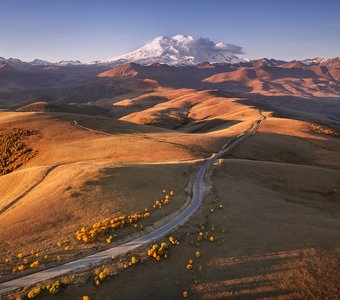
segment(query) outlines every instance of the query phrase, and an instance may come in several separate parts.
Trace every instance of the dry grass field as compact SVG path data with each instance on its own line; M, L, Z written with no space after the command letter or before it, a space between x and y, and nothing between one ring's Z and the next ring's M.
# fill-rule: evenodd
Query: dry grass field
M146 134L152 134L154 130L141 126L119 121L111 127L112 135L108 136L98 133L88 131L73 125L72 121L79 118L79 115L62 114L10 113L2 112L0 120L0 127L11 128L15 126L38 131L38 135L30 137L30 145L38 154L18 170L0 177L1 198L0 205L1 273L1 280L5 280L20 262L16 255L23 252L30 262L36 254L43 258L46 254L49 259L42 259L42 266L56 263L88 251L93 251L98 245L79 245L74 237L75 231L108 217L142 211L146 208L150 208L162 193L163 189L176 191L176 196L171 204L154 213L144 224L145 227L179 209L185 202L187 198L185 189L189 183L190 175L194 166L190 161L200 157L198 154L170 143L159 142L152 138L147 138ZM131 233L122 231L116 239L127 236ZM62 248L57 246L58 241L64 244ZM64 251L64 246L68 246L69 251ZM190 162L183 164L183 160ZM9 262L5 263L6 258Z
M0 23L10 25L1 43L10 42L0 53L0 300L57 299L88 300L143 299L170 300L183 298L209 300L221 299L340 300L340 58L332 46L339 45L339 19L333 19L339 4L305 5L296 1L289 7L289 3L236 5L222 2L214 5L179 2L180 5L131 4L129 0L115 5L84 2L63 7L62 1L31 3L18 7L2 1ZM192 28L197 23L194 33L203 28L204 37L180 34L166 36L169 26ZM162 34L129 53L118 53L147 38L148 30ZM232 31L233 40L212 41L207 35L212 30L214 39L223 36L223 30ZM275 58L247 59L259 55L261 50ZM240 30L248 33L238 37Z
M256 110L241 107L240 115L250 116L248 121L245 116L241 122L230 124L224 122L218 124L218 128L205 126L206 130L200 130L201 124L193 122L190 126L199 127L194 130L190 129L181 131L132 123L122 120L114 120L104 117L55 112L2 112L0 116L0 128L7 130L17 127L39 133L29 137L29 145L37 155L26 163L18 170L0 178L1 196L0 203L1 219L0 238L4 241L1 245L1 281L32 272L28 265L39 257L40 267L50 266L106 247L104 238L101 242L83 245L78 243L74 238L75 231L108 217L143 211L152 206L162 189L175 190L176 196L172 203L151 215L150 219L143 221L145 227L177 210L186 202L190 174L194 173L195 161L208 156L234 137L240 134L249 128L256 116ZM114 241L130 236L134 231L124 229L113 239ZM26 262L25 271L17 271L23 260L16 255L22 252Z
M89 226L108 217L112 217L142 212L147 208L151 214L149 218L141 223L144 227L148 226L181 208L187 199L186 188L192 168L191 164L159 164L117 165L106 163L74 163L55 168L46 176L46 169L40 168L32 168L36 173L28 179L36 186L16 202L11 199L19 199L10 192L4 195L4 199L13 201L8 209L0 215L2 227L0 234L2 259L8 258L10 263L2 263L3 279L7 278L6 274L11 274L12 268L20 265L21 260L15 256L21 252L31 263L35 258L31 252L38 253L41 266L51 265L70 259L71 257L88 254L108 246L105 240L105 236L92 243L81 243L75 239L75 232L83 227ZM175 191L176 195L168 205L159 209L151 209L154 202L162 197L162 189ZM141 230L139 224L137 229L129 228L109 233L106 237L114 233L114 242ZM0 178L1 186L6 186L7 180L11 182L25 178L21 173L28 170L23 170L11 174L6 178ZM35 183L39 175L45 177L37 186ZM64 251L67 245L69 251ZM44 259L45 254L49 257Z
M301 164L314 165L339 169L340 167L340 157L339 152L340 146L340 142L339 138L326 134L313 131L312 123L295 120L282 118L277 118L271 117L261 127L256 135L251 139L247 140L238 147L233 154L234 157L268 161L283 162L287 162L297 164Z
M311 131L311 123L279 118L268 118L257 134L247 140L235 149L232 155L220 160L207 175L207 193L204 203L192 220L172 235L181 242L179 246L170 246L169 257L158 262L153 259L146 259L146 249L131 254L127 257L115 260L107 268L116 270L114 274L102 281L98 288L93 284L94 270L82 275L76 284L62 287L57 295L49 295L43 292L40 299L80 299L84 295L88 295L92 299L140 299L140 295L149 299L177 299L183 297L182 293L187 292L190 299L333 299L339 294L339 282L340 240L338 235L340 206L339 200L340 188L339 156L336 138L328 135ZM144 261L125 269L121 266L134 255ZM192 269L188 270L186 265L192 260ZM203 238L199 239L201 231Z
M159 88L145 95L131 94L129 99L121 97L114 102L110 113L118 118L59 112L0 112L0 127L7 131L17 128L37 132L24 140L36 155L12 172L0 177L0 223L1 281L7 280L108 248L141 233L146 228L180 210L187 201L194 175L202 160L221 149L224 145L250 128L259 117L258 110L233 98L223 97L211 91L199 91L188 89ZM183 291L192 299L278 298L283 299L307 298L311 299L332 298L338 293L340 240L338 236L340 205L338 200L340 196L340 144L336 131L305 121L276 117L269 111L263 113L268 117L255 135L245 140L223 159L216 163L206 178L207 192L203 205L190 222L178 229L174 234L180 245L170 246L169 257L158 262L146 256L146 248L113 261L106 267L116 274L102 281L98 288L93 283L95 269L86 272L77 279L66 279L68 285L61 287L56 295L40 294L41 299L81 299L83 295L89 295L91 299L138 299L141 294L150 299L171 299L183 297ZM135 224L102 234L92 242L85 243L75 239L75 232L105 219L145 212L146 208L151 216ZM168 205L154 209L155 201L164 196L162 190L173 191L175 195ZM127 268L123 267L133 255L144 261ZM29 267L35 261L39 261L38 267ZM192 269L186 269L192 259Z
M175 238L180 239L181 245L170 247L169 258L159 261L149 259L103 281L99 288L93 285L94 272L90 272L87 278L77 285L63 288L58 296L43 295L41 299L80 299L82 295L89 295L91 299L138 299L142 296L151 299L175 299L182 298L182 292L187 291L190 299L235 299L239 298L254 299L262 298L277 299L335 299L339 292L339 276L340 242L338 233L339 223L338 217L340 208L338 202L340 173L336 170L307 166L299 166L283 163L261 162L233 159L228 159L215 166L210 178L213 189L196 216L191 222L174 233ZM200 230L209 237L197 243ZM190 258L193 262L191 271L186 267ZM200 257L196 258L196 251L200 251ZM209 239L210 235L214 237L213 243Z

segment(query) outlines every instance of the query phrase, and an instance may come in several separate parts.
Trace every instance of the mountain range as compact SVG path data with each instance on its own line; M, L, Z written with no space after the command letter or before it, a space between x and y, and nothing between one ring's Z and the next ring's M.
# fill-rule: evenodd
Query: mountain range
M136 50L125 54L105 59L101 59L86 63L76 60L62 60L58 62L50 62L45 60L37 59L30 62L26 62L15 58L10 58L6 59L0 56L0 65L7 64L19 69L27 69L38 66L63 66L88 65L115 66L133 62L142 65L151 65L157 63L175 66L182 65L196 65L204 62L226 64L247 64L248 59L243 59L237 55L243 54L241 47L232 44L228 44L221 42L215 43L206 38L195 38L189 35L176 35L172 37L162 36L157 37ZM301 61L306 65L315 64L327 64L328 58L315 58ZM281 60L267 59L266 64L278 65L286 62ZM263 59L258 61L259 64L264 61Z
M85 64L78 61L62 61L55 63L36 59L31 62L23 62L17 59L8 59L0 58L0 104L2 108L17 108L30 103L40 102L64 104L77 103L81 105L95 105L106 109L114 115L122 113L116 108L112 113L112 104L119 98L132 94L142 94L155 92L161 89L189 89L195 91L204 90L245 101L260 101L262 105L268 105L281 111L289 109L304 114L319 114L330 120L337 120L340 116L340 58L320 58L289 61L264 58L255 60L245 60L237 57L236 53L242 54L242 49L237 46L223 43L214 43L207 39L196 39L190 36L177 35L173 37L159 37L133 52L120 56ZM40 105L34 106L34 110L41 109Z

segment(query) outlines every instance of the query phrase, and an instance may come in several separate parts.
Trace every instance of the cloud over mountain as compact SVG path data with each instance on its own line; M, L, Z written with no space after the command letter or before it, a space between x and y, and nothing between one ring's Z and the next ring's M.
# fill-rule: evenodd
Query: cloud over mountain
M208 38L198 38L188 42L188 46L190 46L199 50L213 53L214 52L218 53L231 54L237 55L241 54L245 54L244 53L241 46L239 46L232 44L220 42L219 43L215 43Z

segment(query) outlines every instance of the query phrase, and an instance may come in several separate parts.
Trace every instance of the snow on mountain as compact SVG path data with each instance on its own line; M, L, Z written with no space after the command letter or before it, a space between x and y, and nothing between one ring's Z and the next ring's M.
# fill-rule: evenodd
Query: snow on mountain
M53 64L56 65L61 66L74 65L79 65L84 64L78 60L74 61L75 60L62 60L56 63Z
M244 61L235 54L242 54L242 48L238 46L230 44L226 44L221 42L217 44L206 38L195 38L189 35L176 35L172 37L160 36L155 38L155 39L134 51L126 54L102 60L94 61L93 64L108 64L117 65L132 62L144 65L150 65L154 63L159 63L171 65L193 65L205 62L214 63L238 63Z
M54 64L50 62L45 60L36 59L32 61L31 60L30 64L36 66L40 65L45 66L52 65Z
M259 59L249 60L240 64L243 66L248 67L271 66L279 66L283 64L287 63L287 61L274 59L273 58L267 59L269 58L263 58Z
M53 63L45 60L38 59L34 59L34 60L30 62L26 62L19 59L11 58L6 59L2 57L0 57L0 63L5 63L10 65L18 69L28 69L35 66L63 66L78 65L82 65L83 63L78 60L75 61L71 60L62 60L58 62Z
M8 58L6 61L6 63L19 67L25 67L25 66L27 63L20 60L21 59L12 58Z
M326 66L335 65L339 66L340 62L340 57L330 58L323 58L317 57L315 58L302 60L301 62L307 65L319 65Z
M53 63L37 59L34 60L30 62L25 62L19 59L14 58L10 58L6 59L2 57L0 57L0 62L8 64L17 68L23 69L28 68L32 66L41 65L48 65Z
M331 60L330 58L322 58L316 57L318 58L307 59L300 61L303 63L307 65L314 64L312 63L316 64L320 64L325 63Z

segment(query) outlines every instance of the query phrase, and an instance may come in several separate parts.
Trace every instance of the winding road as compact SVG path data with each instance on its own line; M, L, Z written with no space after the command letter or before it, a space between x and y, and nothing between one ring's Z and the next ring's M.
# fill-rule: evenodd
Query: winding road
M74 272L77 272L89 269L100 264L105 260L115 256L123 255L137 248L150 243L168 234L189 220L192 215L196 212L203 200L204 196L204 178L208 168L218 159L234 148L248 137L254 134L266 117L260 112L261 119L257 120L251 129L228 144L223 147L222 150L206 159L196 175L192 190L192 199L188 206L172 220L151 232L125 243L77 260L70 262L12 280L0 284L0 295L26 286L30 286L43 281Z

